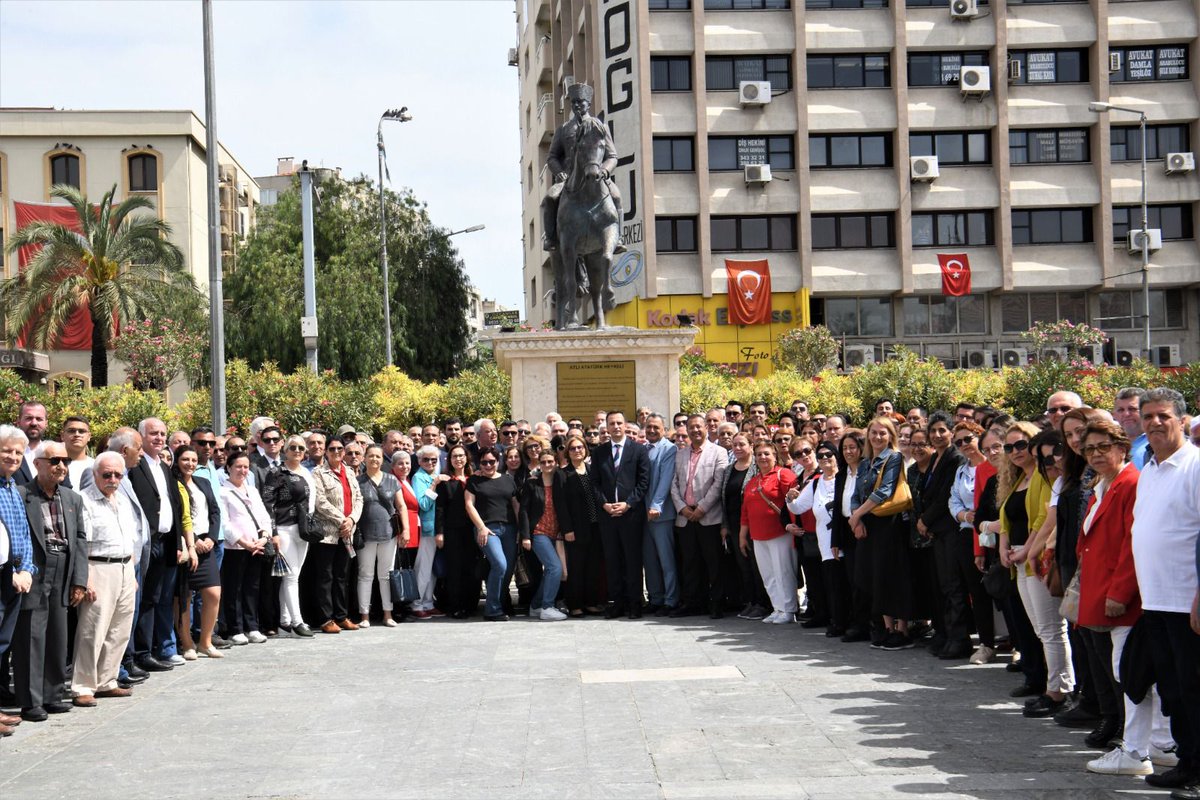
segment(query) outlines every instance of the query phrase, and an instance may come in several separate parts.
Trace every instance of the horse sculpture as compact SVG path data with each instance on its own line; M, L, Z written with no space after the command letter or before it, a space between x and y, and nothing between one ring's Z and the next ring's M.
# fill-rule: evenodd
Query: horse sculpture
M558 202L557 217L557 249L553 258L555 277L556 329L570 329L583 327L580 317L580 296L590 297L594 324L597 329L606 328L605 313L616 306L610 283L613 254L619 238L619 216L607 185L607 176L603 167L607 131L599 120L587 116L578 127L570 170Z

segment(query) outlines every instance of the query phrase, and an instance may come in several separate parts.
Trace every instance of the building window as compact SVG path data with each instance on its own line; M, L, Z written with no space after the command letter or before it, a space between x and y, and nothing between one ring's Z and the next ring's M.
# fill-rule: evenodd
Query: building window
M875 9L888 7L888 0L806 0L805 5L807 9Z
M156 192L158 188L158 158L152 154L142 153L133 155L128 158L128 178L129 192Z
M1045 244L1066 244L1093 242L1092 223L1092 213L1090 208L1054 208L1050 209L1013 209L1012 214L1012 245Z
M970 295L958 297L947 297L939 295L904 297L902 303L904 336L959 334L979 334L986 333L987 300L982 295Z
M878 167L889 167L893 165L891 133L874 134L815 135L809 136L810 154L810 167L815 168Z
M1100 292L1100 317L1096 322L1104 330L1122 330L1141 329L1145 310L1143 295L1141 289ZM1150 290L1150 328L1185 328L1184 300L1183 292L1177 289L1155 290Z
M947 132L910 133L910 155L915 156L936 156L940 165L974 165L991 163L990 148L990 134L985 131L945 131Z
M987 52L911 52L908 56L908 85L912 87L955 86L959 84L961 67L966 66L987 66Z
M1064 129L1060 130L1009 130L1009 155L1011 164L1042 163L1085 163L1090 160L1089 133L1087 129Z
M977 211L953 211L930 213L913 213L912 218L913 247L946 246L985 246L994 244L993 218L991 209Z
M649 0L649 11L680 10L691 10L691 0Z
M77 189L81 189L80 176L80 159L77 155L59 153L50 158L51 184L56 185L64 184L72 186Z
M704 0L704 9L712 11L727 10L783 10L790 9L791 5L790 0Z
M692 137L653 137L653 168L655 172L691 172L695 171L694 144Z
M1029 329L1037 321L1063 320L1078 323L1087 321L1087 295L1083 292L1022 293L1001 295L1002 328L1004 333L1021 333Z
M888 337L892 335L893 327L891 301L889 297L874 297L846 298L825 298L823 305L825 326L836 336L865 336Z
M1009 62L1015 61L1020 64L1020 77L1012 82L1020 84L1061 83L1076 83L1089 81L1089 74L1086 49L1066 49L1062 50L1045 50L1009 51Z
M1110 49L1110 54L1119 54L1121 68L1110 74L1110 83L1142 81L1179 80L1189 78L1188 52L1185 44L1154 47L1134 47Z
M651 92L691 91L691 58L686 56L662 56L660 57L651 57Z
M1189 151L1188 124L1166 124L1164 125L1148 125L1146 130L1147 160L1165 159L1167 153ZM1141 160L1141 135L1139 126L1112 126L1111 131L1111 158L1112 162L1131 161Z
M811 239L813 249L890 248L895 246L893 216L890 212L875 214L836 214L812 216Z
M773 170L794 170L794 141L791 135L782 136L724 137L710 136L708 141L709 149L709 171L728 171L741 170L745 165L769 164Z
M951 0L906 0L905 7L948 7ZM987 0L979 0L979 5L987 5Z
M808 56L807 61L808 88L812 89L833 88L886 87L890 86L890 62L887 54L845 54L830 56Z
M711 221L711 248L713 252L759 251L791 251L796 249L796 219L794 215L761 215L757 216L712 216Z
M707 89L715 91L724 90L737 90L742 81L770 81L773 90L784 91L791 88L791 56L708 56L705 61Z
M696 252L696 217L657 217L655 221L656 231L656 251L660 253L679 252Z
M1189 205L1178 204L1176 205L1159 205L1149 206L1147 210L1149 228L1161 230L1162 240L1189 240L1193 238L1192 210ZM1126 242L1130 230L1141 229L1141 206L1113 207L1113 242Z

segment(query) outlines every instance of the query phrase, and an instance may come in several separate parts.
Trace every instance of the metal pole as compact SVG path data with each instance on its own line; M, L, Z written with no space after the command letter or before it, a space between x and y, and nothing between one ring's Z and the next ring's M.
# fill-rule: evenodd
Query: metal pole
M203 24L203 58L205 89L206 154L209 237L208 247L209 263L211 420L213 429L221 435L226 429L225 368L224 347L222 267L220 231L219 180L219 148L217 132L213 46L212 39L212 0L202 0Z
M302 334L305 340L307 365L314 373L318 372L318 353L316 323L315 260L314 247L312 188L312 174L305 161L300 174L302 205L303 258L304 302L304 313L308 324L302 324ZM305 329L310 324L312 329Z
M380 192L379 199L381 263L383 286L383 304L386 365L393 366L393 350L390 305L389 274L388 263L384 184L383 180L384 164L384 145L382 137L382 117L377 128L377 138L379 185Z
M1142 233L1141 237L1142 251L1142 284L1144 312L1143 323L1145 358L1152 361L1151 339L1150 298L1149 282L1150 242L1148 221L1147 141L1147 118L1145 113L1140 113L1141 154L1141 191Z

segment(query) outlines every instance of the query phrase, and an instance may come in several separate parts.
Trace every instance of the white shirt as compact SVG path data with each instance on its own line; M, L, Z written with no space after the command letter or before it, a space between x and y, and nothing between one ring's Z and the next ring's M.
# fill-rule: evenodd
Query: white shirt
M831 505L834 499L836 476L829 479L822 477L812 485L806 484L801 487L799 497L787 504L789 511L798 516L810 510L813 512L816 522L816 533L822 561L834 559L831 545L832 523Z
M1142 606L1147 610L1188 614L1197 589L1197 578L1195 566L1196 539L1200 532L1200 449L1186 441L1177 451L1162 463L1155 458L1149 459L1139 477L1132 534L1132 547Z
M192 481L187 487L190 504L190 514L192 522L192 529L193 537L199 537L209 535L210 531L209 515L207 505L207 499L204 492Z
M852 503L853 496L855 492L857 483L857 474L853 471L848 471L847 474L842 499L842 516L848 519L853 512Z
M89 557L122 558L135 554L136 534L138 525L133 508L128 499L119 491L114 492L110 499L106 497L95 484L82 491L86 538L89 544Z
M79 490L84 473L92 469L95 459L89 456L85 456L84 458L68 462L68 474L72 487L77 491Z
M155 484L159 501L158 518L158 533L168 533L172 530L173 515L169 497L166 478L159 459L151 459L148 454L143 453L142 457L150 466L150 473Z

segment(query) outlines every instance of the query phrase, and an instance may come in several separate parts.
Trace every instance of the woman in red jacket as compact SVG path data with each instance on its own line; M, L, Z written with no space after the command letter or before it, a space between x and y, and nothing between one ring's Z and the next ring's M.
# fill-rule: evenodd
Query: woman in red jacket
M1077 624L1094 630L1108 630L1112 643L1111 676L1119 682L1119 666L1124 645L1133 626L1142 613L1131 544L1133 513L1139 475L1137 468L1129 461L1130 441L1121 426L1106 420L1097 420L1088 424L1084 435L1082 453L1097 476L1076 549L1078 554L1079 608ZM1087 763L1088 771L1104 774L1145 775L1154 772L1149 756L1152 727L1164 732L1157 694L1151 691L1138 705L1123 695L1125 719L1123 743L1105 755ZM1155 738L1170 738L1168 733L1160 733Z
M752 540L759 571L775 611L762 622L780 624L793 623L798 609L796 559L793 547L793 537L785 528L787 492L798 483L795 473L778 465L775 447L769 440L755 444L754 453L758 472L746 485L743 497L739 542L743 554L748 555Z

